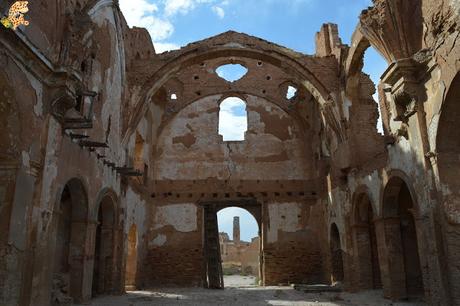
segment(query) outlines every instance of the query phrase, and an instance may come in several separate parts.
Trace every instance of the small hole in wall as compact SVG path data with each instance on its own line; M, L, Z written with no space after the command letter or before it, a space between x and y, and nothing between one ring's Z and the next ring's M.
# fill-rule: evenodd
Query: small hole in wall
M259 67L263 65L262 61L258 61L257 66L259 66Z
M174 92L173 95L172 93L170 97L171 99L172 100L177 100L177 96Z
M194 78L194 80L199 80L199 76L197 75L195 75Z
M266 94L266 90L262 90L262 94Z
M272 78L271 76L267 76L266 78L269 82Z
M288 86L286 94L286 98L289 100L295 97L297 93L298 89L292 86Z
M201 96L201 92L199 90L198 92L197 90L196 95Z

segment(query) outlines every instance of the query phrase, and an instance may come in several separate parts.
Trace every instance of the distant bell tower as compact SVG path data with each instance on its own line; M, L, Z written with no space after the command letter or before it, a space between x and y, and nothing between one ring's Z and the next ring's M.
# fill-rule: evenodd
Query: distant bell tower
M240 241L240 226L239 217L237 216L235 216L233 220L233 239L234 243L239 243Z

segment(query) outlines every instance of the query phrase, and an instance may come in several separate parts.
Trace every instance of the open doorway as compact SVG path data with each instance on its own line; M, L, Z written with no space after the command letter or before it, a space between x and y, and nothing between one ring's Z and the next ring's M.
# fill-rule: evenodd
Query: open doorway
M262 248L262 241L260 233L261 206L255 201L245 201L240 207L234 206L241 203L231 203L227 202L207 204L204 205L204 245L205 267L205 287L213 289L223 289L224 287L246 287L257 286L263 282L263 264L261 260Z
M238 207L229 207L221 210L217 213L218 221L220 250L221 256L224 285L230 287L238 287L255 286L259 285L260 279L260 245L259 228L256 220L253 215L246 210Z

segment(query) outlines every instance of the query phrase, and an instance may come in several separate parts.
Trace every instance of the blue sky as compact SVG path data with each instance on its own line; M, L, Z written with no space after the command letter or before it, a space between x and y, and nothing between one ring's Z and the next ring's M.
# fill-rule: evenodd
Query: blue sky
M315 54L315 33L319 31L323 23L331 22L338 24L340 37L344 43L349 44L361 11L371 5L372 0L119 0L120 6L129 25L147 28L152 38L157 53L178 48L192 42L200 40L231 30L248 34L273 42L306 54ZM241 137L241 132L235 132L239 128L245 128L244 108L237 100L233 99L224 110L223 119L220 123L231 137ZM370 75L375 84L388 66L381 56L372 49L366 51L364 71ZM222 224L232 223L234 211L228 210L226 214L221 214L220 219ZM257 228L247 226L242 223L242 238L246 231L251 232L247 237L257 236ZM236 72L228 72L227 76L232 78Z

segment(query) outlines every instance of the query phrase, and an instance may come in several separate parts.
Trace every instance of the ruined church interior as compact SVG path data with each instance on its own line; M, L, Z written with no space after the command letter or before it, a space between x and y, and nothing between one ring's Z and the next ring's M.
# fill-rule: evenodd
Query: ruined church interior
M305 54L247 34L230 31L164 53L157 52L147 29L128 26L117 0L1 0L0 47L0 306L113 305L460 305L460 0L376 0L356 18L356 27L348 45L342 42L339 25L325 22L316 32L314 54ZM252 270L258 277L257 283L247 288L227 287L222 267L223 243L241 245L239 234L233 240L219 234L217 214L228 207L244 208L255 220L259 229L252 248L256 255ZM222 115L237 103L246 118L238 138L227 137L220 132ZM384 58L385 68L376 85L363 70L363 56L372 47ZM238 78L227 80L217 72L223 66L243 68ZM380 116L383 128L376 128Z

